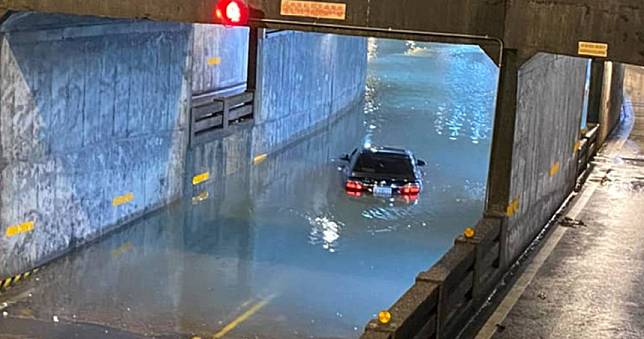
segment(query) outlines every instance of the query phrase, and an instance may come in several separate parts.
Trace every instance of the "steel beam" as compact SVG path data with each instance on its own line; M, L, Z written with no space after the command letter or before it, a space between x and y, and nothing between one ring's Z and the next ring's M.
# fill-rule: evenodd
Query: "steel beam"
M336 29L337 33L354 33L362 28L374 28L386 30L433 32L443 34L486 36L504 41L507 49L532 50L572 56L578 55L578 41L608 43L608 60L644 65L644 3L640 0L616 0L612 1L580 0L414 0L399 1L327 0L325 1L347 4L345 20L337 20L282 16L280 11L282 0L248 0L254 25L265 27L261 22L268 20L296 23L291 28L329 31L314 24L336 24L354 29L348 30ZM34 11L119 18L144 19L183 22L216 23L213 13L216 0L38 0L0 0L0 10L21 11ZM287 23L281 28L290 28Z

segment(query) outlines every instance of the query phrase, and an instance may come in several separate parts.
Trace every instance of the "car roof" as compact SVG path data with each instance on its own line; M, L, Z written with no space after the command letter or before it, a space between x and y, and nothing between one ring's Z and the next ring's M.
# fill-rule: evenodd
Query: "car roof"
M361 153L369 152L367 153L389 154L394 155L407 156L407 157L411 156L411 152L407 150L399 148L383 146L379 146L377 147L363 147L363 152Z

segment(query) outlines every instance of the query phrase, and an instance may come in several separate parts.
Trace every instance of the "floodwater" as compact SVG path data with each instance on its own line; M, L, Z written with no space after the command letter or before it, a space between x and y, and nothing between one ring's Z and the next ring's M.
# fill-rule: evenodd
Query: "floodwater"
M369 45L369 73L363 102L316 133L256 164L242 158L244 165L214 177L207 183L186 193L186 198L50 265L24 285L22 293L13 297L5 318L0 318L0 333L69 337L125 337L150 336L165 337L288 338L356 338L375 313L390 306L413 282L418 273L429 268L450 247L456 235L477 221L482 212L488 166L497 68L478 47L444 45L371 39ZM348 196L343 190L335 158L364 143L405 147L427 162L424 191L417 201L392 201ZM187 161L209 161L221 153L198 150ZM253 131L245 128L231 142L238 143Z

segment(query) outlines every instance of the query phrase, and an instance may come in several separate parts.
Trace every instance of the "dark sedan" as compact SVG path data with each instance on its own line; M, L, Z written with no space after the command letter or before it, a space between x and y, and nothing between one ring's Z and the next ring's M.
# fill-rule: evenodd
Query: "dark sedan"
M369 147L365 146L354 150L351 154L345 154L339 159L348 163L342 168L345 175L345 188L348 193L358 195L370 193L376 196L387 197L398 195L413 197L418 196L422 189L422 174L419 168L427 164L422 160L417 160L411 152L403 149L388 147Z

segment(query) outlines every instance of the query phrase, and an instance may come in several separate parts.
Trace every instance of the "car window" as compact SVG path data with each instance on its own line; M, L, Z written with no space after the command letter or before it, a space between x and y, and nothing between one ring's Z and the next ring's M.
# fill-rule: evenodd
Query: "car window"
M374 174L385 175L408 177L414 177L413 167L410 158L407 156L392 154L361 153L354 167L354 172L358 172Z

